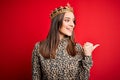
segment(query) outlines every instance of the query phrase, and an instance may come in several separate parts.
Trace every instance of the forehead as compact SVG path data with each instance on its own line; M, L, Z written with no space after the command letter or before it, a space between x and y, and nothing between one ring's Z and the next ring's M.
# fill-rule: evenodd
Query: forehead
M74 19L74 15L73 12L66 12L64 16L64 18L69 18Z

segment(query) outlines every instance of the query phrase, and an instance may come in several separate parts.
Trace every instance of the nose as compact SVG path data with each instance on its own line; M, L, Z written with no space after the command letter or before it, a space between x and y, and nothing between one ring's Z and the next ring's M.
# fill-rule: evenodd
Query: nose
M75 25L73 21L71 21L70 24L70 26L74 28Z

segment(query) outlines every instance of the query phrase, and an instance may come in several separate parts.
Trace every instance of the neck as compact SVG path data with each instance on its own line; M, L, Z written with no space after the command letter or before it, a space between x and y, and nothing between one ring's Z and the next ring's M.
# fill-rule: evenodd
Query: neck
M60 33L59 34L59 39L61 40L66 36Z
M63 35L59 35L61 41L63 38L65 37Z

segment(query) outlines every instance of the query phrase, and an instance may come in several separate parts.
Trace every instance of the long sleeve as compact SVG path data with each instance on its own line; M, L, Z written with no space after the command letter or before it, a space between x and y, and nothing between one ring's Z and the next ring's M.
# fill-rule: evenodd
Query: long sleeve
M92 61L92 57L90 56L84 56L82 60L80 62L81 66L80 67L80 80L89 80L90 74L90 69L93 63Z
M89 80L90 74L90 69L92 66L93 65L92 56L85 56L84 53L83 49L80 44L77 45L79 53L81 53L82 57L82 60L79 61L80 66L78 67L80 67L79 74L80 80Z
M41 76L40 63L40 59L38 58L41 58L37 55L39 54L38 51L38 46L39 44L37 42L33 50L32 55L32 80L41 80Z

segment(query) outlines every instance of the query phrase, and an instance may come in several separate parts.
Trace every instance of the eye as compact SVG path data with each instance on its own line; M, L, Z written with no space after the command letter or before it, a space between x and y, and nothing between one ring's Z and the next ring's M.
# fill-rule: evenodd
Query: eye
M69 19L65 19L65 22L69 22L70 20Z

